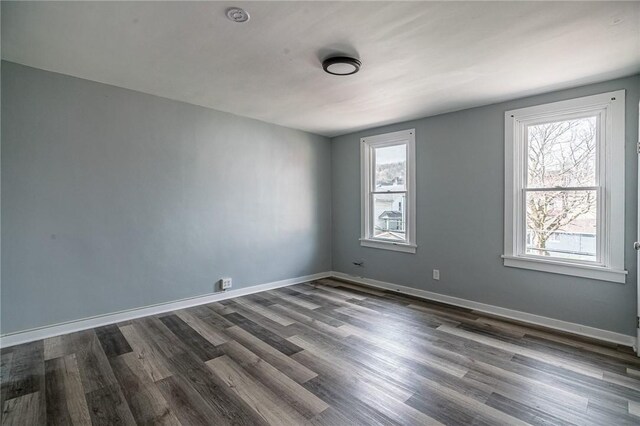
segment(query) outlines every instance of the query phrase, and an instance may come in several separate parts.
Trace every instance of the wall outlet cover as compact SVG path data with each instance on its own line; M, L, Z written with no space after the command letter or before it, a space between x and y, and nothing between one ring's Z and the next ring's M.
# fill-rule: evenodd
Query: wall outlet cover
M220 281L222 290L224 290L228 289L232 287L232 279L230 278L221 278Z
M433 272L433 279L435 280L439 280L440 278L440 273L438 269L434 269Z

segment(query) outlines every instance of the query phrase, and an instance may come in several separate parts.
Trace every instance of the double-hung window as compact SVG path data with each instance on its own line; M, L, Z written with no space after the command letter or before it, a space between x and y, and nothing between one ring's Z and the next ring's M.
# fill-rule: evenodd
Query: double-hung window
M402 131L361 138L361 169L362 193L361 210L362 214L361 245L369 247L416 253L415 176L415 129Z
M516 267L617 282L625 282L624 259L624 90L505 112L505 252L503 257L505 266Z

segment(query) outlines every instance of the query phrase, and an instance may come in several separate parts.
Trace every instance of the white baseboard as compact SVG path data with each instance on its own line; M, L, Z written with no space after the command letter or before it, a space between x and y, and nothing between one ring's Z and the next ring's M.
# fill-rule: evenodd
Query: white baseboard
M361 277L334 271L330 273L334 277L360 284L392 291L417 297L423 299L445 303L511 319L592 338L608 342L624 345L637 349L636 337L596 328L510 309L505 308L432 292Z
M257 285L241 289L215 293L137 308L51 325L8 334L0 336L0 347L7 347L38 340L88 329L120 322L151 315L163 313L241 296L320 279L330 277L331 272L324 272L315 274Z
M339 272L331 271L252 286L245 288L199 296L107 314L11 333L0 336L0 347L6 347L120 322L151 315L163 313L241 296L329 277L333 277L372 287L393 291L399 293L470 309L579 335L636 348L636 337L537 315L432 292L361 277L354 276Z

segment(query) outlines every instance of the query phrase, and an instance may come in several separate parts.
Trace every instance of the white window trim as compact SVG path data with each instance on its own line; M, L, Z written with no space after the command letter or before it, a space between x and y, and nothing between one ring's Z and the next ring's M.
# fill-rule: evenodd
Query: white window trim
M415 129L406 130L361 138L361 236L360 240L361 246L410 253L415 253L417 248L416 241L416 186L415 163ZM407 242L403 243L370 237L371 221L371 211L370 198L373 179L372 158L371 152L374 148L395 145L399 143L407 143L406 198L406 228Z
M541 271L621 283L625 282L627 273L624 269L624 157L625 135L625 90L612 92L514 110L505 112L505 224L503 260L505 266ZM604 132L604 145L600 140L599 184L604 192L603 209L598 212L599 217L598 232L606 237L601 238L600 247L601 257L600 264L560 259L556 258L550 259L524 254L524 213L523 190L526 180L525 157L526 153L524 129L526 124L560 115L583 114L591 112L600 114L601 120L600 127Z

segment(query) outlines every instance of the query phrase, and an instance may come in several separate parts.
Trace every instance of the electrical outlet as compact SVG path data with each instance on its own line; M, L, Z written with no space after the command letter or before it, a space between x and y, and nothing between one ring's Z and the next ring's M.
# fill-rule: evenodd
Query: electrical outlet
M433 272L433 279L436 280L440 280L440 271L438 269L434 269Z
M232 279L230 278L221 278L220 280L221 288L222 290L226 290L232 287Z

